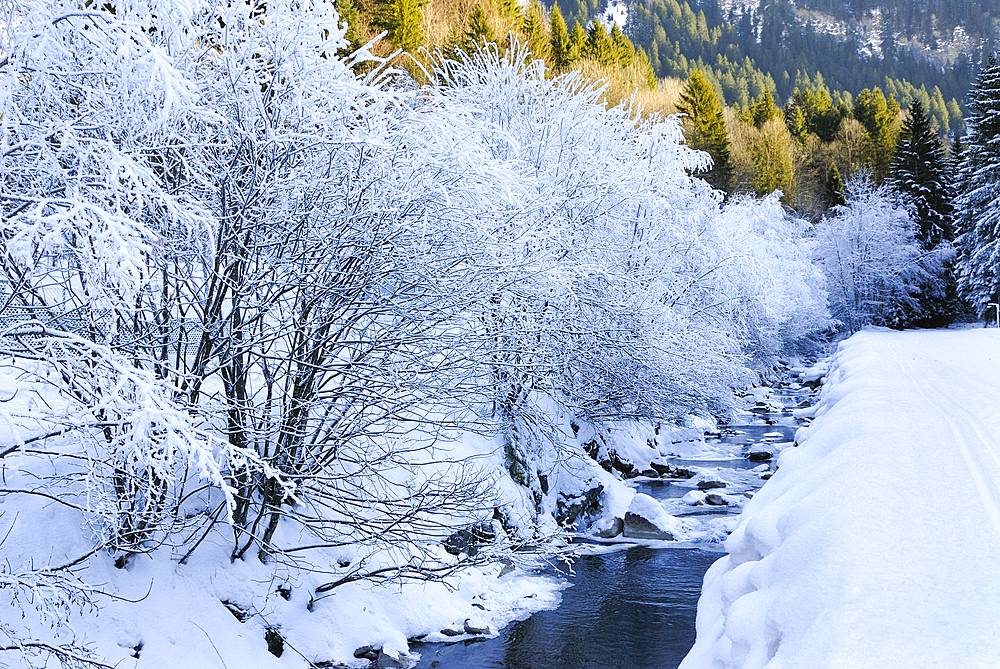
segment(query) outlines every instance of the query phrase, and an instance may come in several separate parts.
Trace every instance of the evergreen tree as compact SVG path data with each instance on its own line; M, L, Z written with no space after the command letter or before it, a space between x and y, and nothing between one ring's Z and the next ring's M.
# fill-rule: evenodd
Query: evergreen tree
M579 22L575 22L570 34L571 54L570 63L586 55L588 40L587 33L580 24Z
M792 105L787 107L785 112L786 124L792 136L797 139L800 143L805 144L808 139L808 129L805 115L801 107L797 105Z
M919 101L914 101L909 108L909 119L904 122L890 167L889 185L908 199L914 208L914 221L918 227L916 235L927 250L934 248L942 239L949 240L953 239L952 212L952 188L947 173L946 159L940 139L931 127L930 120Z
M701 70L694 70L689 77L677 106L679 112L686 115L684 122L688 145L696 149L706 151L712 157L713 165L711 169L703 174L703 178L715 187L728 192L731 186L730 144L721 103L709 80Z
M598 20L594 20L588 33L587 40L587 44L585 53L587 57L597 61L601 66L608 67L616 63L617 59L615 47L602 23Z
M842 207L846 205L846 201L844 193L844 183L838 168L835 162L831 162L825 181L824 198L828 207L840 206Z
M470 16L468 29L465 34L465 48L466 52L470 53L482 48L485 44L496 43L496 37L484 9L480 3L474 5Z
M550 21L551 25L551 54L554 66L558 72L568 67L572 61L572 48L569 34L565 21L557 3L553 3Z
M636 55L636 51L633 43L621 30L617 24L613 24L610 37L616 56L621 67L626 68L631 64Z
M872 89L864 89L857 97L854 107L854 116L865 128L872 144L871 154L867 158L868 164L873 168L876 180L880 181L887 177L898 135L898 129L896 121L900 108L892 94L887 99L879 87Z
M771 119L780 117L782 113L781 109L777 106L769 89L763 93L747 107L748 121L753 124L756 128L760 128Z
M967 148L963 156L959 172L957 205L958 255L955 267L960 291L981 316L986 314L990 302L997 302L1000 297L1000 143L996 142L1000 134L1000 60L995 52L980 73L970 92L968 107L971 115L966 119L967 135L965 141Z
M953 196L946 159L941 142L919 100L914 100L909 109L909 118L904 122L891 164L890 175L886 182L892 189L901 194L911 207L915 238L921 243L925 252L933 251L943 242L950 242L954 237L952 216ZM944 263L935 271L928 271L917 283L917 290L911 303L902 315L906 325L941 326L953 321L958 305L953 271L949 263Z
M396 47L408 52L415 52L422 42L423 36L421 28L422 16L418 0L391 0L379 24L389 32L389 37Z
M358 25L360 17L358 9L352 0L335 0L334 6L342 22L347 23L348 27L345 37L348 43L348 45L338 50L338 54L344 59L362 47L364 44L360 37L358 30Z
M537 0L533 0L524 12L521 30L524 37L524 43L529 49L533 59L547 59L550 46L544 34L544 15L542 7Z

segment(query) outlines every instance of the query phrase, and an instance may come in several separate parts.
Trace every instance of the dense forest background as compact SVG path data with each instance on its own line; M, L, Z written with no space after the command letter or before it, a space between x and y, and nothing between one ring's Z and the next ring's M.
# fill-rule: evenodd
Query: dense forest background
M352 47L359 47L385 32L373 49L384 57L400 51L394 62L422 82L436 59L471 53L487 42L508 50L514 40L528 48L531 57L544 59L552 75L575 69L587 78L605 81L605 100L612 104L625 101L646 114L686 112L685 128L689 144L711 154L717 167L704 178L724 192L765 195L780 189L783 203L814 222L841 199L840 186L865 168L878 184L889 175L889 165L901 127L917 102L948 156L956 155L967 113L963 102L982 59L1000 43L1000 11L979 0L923 3L919 9L902 0L868 0L840 3L829 0L607 0L559 0L549 7L536 0L336 0L339 13L349 22ZM684 101L694 72L709 89Z

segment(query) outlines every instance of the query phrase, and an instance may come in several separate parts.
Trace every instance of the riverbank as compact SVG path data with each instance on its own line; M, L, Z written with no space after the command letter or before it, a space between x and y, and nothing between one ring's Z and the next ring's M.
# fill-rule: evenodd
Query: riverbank
M980 329L953 331L865 331L841 343L814 411L815 421L797 436L798 447L783 452L773 477L746 506L725 547L728 553L709 569L698 606L697 642L682 665L682 669L869 667L895 668L994 667L1000 654L1000 458L1000 384L1000 332Z

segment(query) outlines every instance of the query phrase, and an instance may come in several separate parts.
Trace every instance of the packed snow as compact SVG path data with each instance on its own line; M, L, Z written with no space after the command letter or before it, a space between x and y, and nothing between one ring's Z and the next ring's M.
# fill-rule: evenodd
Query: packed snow
M799 431L796 447L783 451L775 474L746 506L725 546L728 554L709 568L698 608L697 642L681 666L685 669L732 669L852 667L906 668L995 667L1000 653L1000 459L1000 384L1000 332L994 329L924 331L865 330L842 343L829 370L812 425Z

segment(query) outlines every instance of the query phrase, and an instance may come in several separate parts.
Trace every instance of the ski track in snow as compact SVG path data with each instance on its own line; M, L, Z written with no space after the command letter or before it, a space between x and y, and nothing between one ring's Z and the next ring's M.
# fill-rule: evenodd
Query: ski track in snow
M984 431L982 421L971 412L936 388L918 374L912 363L907 362L900 350L899 340L890 339L888 343L893 356L918 393L940 416L950 429L954 440L967 466L985 510L994 528L996 535L1000 539L1000 490L995 479L984 474L987 470L982 459L977 453L985 453L991 457L994 467L1000 468L1000 458L997 441ZM950 370L953 375L962 379L961 389L968 395L970 388L979 389L979 397L998 392L996 384L988 384L976 375L956 367ZM970 444L970 436L975 438Z
M1000 331L979 329L959 331L865 331L841 344L824 387L813 424L799 435L800 446L783 452L777 472L746 507L726 546L728 553L707 572L698 614L698 638L681 669L996 669L1000 664L1000 449Z

